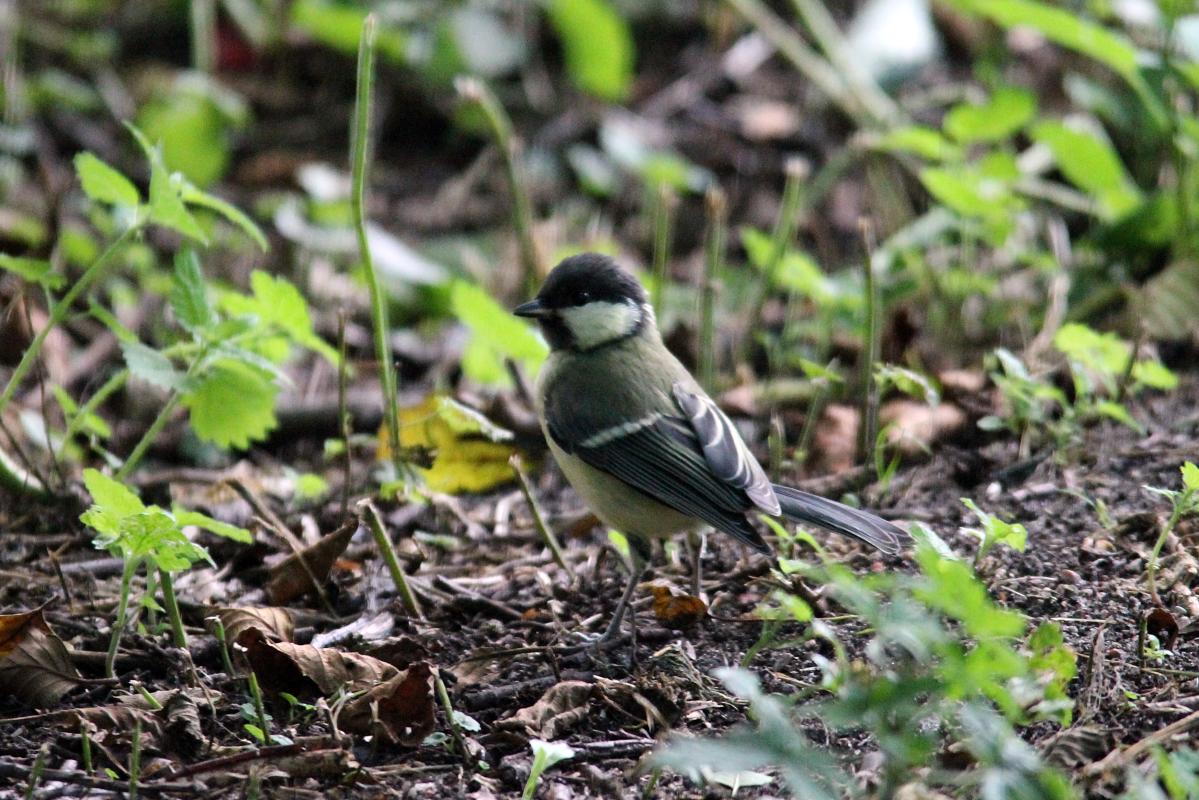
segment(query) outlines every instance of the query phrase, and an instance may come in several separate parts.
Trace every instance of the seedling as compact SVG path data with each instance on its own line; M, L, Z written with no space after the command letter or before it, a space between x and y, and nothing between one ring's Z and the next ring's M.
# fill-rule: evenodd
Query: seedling
M1157 590L1156 579L1160 552L1166 540L1184 517L1199 514L1199 469L1194 462L1187 461L1181 467L1182 490L1170 490L1156 487L1144 486L1145 490L1163 497L1171 504L1171 514L1162 528L1152 550L1147 569L1147 576L1150 593L1155 603L1161 604Z
M549 742L538 739L531 739L530 743L534 756L529 775L522 793L522 800L532 800L541 776L547 769L562 761L573 757L576 753L570 746L562 742Z
M996 516L981 510L970 498L961 498L961 502L975 514L981 524L981 528L963 528L963 532L976 536L980 541L974 560L974 566L976 570L983 557L997 544L1003 544L1022 553L1026 548L1028 532L1022 524L1005 522Z
M120 639L129 621L128 611L133 579L142 566L156 570L164 592L172 594L167 609L176 644L185 647L186 638L177 605L173 600L172 574L186 569L199 560L213 563L206 550L188 539L182 529L187 526L194 526L248 545L252 540L250 533L244 529L215 520L203 514L176 506L170 512L155 505L147 506L124 484L93 469L84 472L84 482L93 500L92 506L80 516L80 520L98 533L94 543L97 548L105 549L124 561L117 614L105 662L105 675L114 678L114 663Z

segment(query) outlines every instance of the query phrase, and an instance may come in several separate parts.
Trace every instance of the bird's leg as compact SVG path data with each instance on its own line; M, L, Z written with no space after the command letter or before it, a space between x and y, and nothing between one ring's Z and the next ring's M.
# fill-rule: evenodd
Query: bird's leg
M704 531L693 531L688 533L688 546L690 550L692 562L691 564L692 596L702 599L702 556L706 541L706 535Z
M600 641L608 641L619 635L624 614L631 601L635 591L645 570L645 565L634 558L635 564L630 574L626 588L615 610L610 625ZM633 626L635 631L635 617L633 617Z

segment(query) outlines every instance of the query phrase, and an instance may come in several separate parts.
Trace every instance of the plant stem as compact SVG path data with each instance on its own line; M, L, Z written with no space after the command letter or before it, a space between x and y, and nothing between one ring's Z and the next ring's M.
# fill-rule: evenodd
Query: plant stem
M216 15L215 0L190 0L190 18L192 54L192 65L195 70L208 74L214 70L214 47L216 40Z
M660 318L663 313L663 301L668 275L676 199L669 185L664 183L659 185L653 196L653 273L654 279L652 303L655 312Z
M88 268L70 288L59 302L52 306L47 322L28 347L14 371L0 396L0 414L4 411L36 360L50 331L63 322L70 312L76 299L98 279L124 246L143 226L144 222L139 220L122 232Z
M347 518L351 479L352 456L350 450L350 437L352 428L351 415L347 402L348 384L348 368L346 334L346 312L343 307L338 313L338 342L339 354L338 377L338 420L344 447L343 460L343 485L341 495L340 516L343 520Z
M1155 604L1160 606L1161 602L1157 591L1156 578L1160 553L1166 540L1182 518L1184 505L1183 501L1176 501L1170 517L1161 530L1152 550L1147 567L1147 580L1150 594Z
M522 267L525 293L530 296L536 292L541 278L545 271L540 252L533 235L533 220L530 200L519 163L520 143L513 133L511 122L502 105L486 83L475 77L461 76L455 80L456 92L466 101L475 105L482 111L501 154L511 194L512 220L517 236Z
M447 721L463 762L468 771L473 771L473 763L460 727L455 716L454 709L446 687L440 674L435 673L434 677L435 691L444 711Z
M124 562L117 615L105 660L105 677L110 679L115 678L114 666L120 639L128 622L128 605L132 579L139 564L137 559L127 557Z
M388 442L393 463L400 475L404 475L399 436L397 377L394 370L389 339L390 329L386 296L373 261L366 229L365 212L365 187L367 180L368 159L372 108L376 30L375 14L368 14L364 22L359 46L357 69L357 91L351 138L352 186L351 203L360 256L367 278L370 296L374 341L384 398L384 415L388 431Z
M811 170L808 163L800 158L790 158L785 166L785 181L783 197L771 238L772 249L746 324L748 329L743 337L738 360L743 363L747 361L753 343L750 332L759 325L765 304L778 280L778 275L789 247L794 240L805 195L805 183Z
M63 436L63 441L69 441L79 432L88 417L95 413L96 409L114 393L119 390L127 383L129 376L129 369L121 369L110 377L78 410L69 423Z
M391 541L387 534L380 516L374 506L367 499L359 504L360 512L367 526L371 532L382 555L405 608L412 617L424 621L424 616L416 597L409 585Z
M522 468L519 455L513 455L509 462L517 479L521 492L529 506L533 519L535 528L543 542L550 551L556 563L564 570L569 570L564 554L556 537L546 522Z
M874 368L878 357L880 329L879 322L879 300L874 261L874 235L868 220L863 219L860 223L865 246L864 277L864 286L866 323L861 364L862 400L858 447L858 458L865 461L870 450L876 443L878 404L877 388L874 379Z
M270 727L263 700L261 689L255 673L252 669L248 674L247 680L248 686L254 706L259 725L263 736L263 745L270 744Z
M166 402L153 422L144 434L119 470L115 473L114 478L119 481L124 481L140 462L151 445L165 426L183 396L178 390L172 390Z
M715 364L715 331L714 310L717 285L725 258L727 234L727 199L722 190L714 186L705 194L705 205L707 213L707 234L705 244L705 256L701 290L701 305L698 348L700 380L701 386L710 393L714 388Z
M158 573L165 607L172 629L174 645L179 648L186 649L188 645L187 636L181 618L179 608L170 573L165 570L159 569Z

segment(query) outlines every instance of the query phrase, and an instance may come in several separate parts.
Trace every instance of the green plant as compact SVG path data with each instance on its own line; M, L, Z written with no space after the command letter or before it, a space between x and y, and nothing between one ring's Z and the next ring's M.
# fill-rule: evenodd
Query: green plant
M815 717L833 731L869 731L883 755L881 797L891 797L900 784L919 774L931 786L982 787L986 797L1072 797L1068 783L1020 740L1011 726L1043 719L1069 725L1073 704L1064 691L1075 673L1075 655L1063 643L1060 628L1045 622L1025 638L1026 623L1018 614L997 606L968 565L922 543L916 556L922 570L916 575L876 575L861 579L840 565L809 566L799 562L784 563L783 568L825 585L832 597L871 631L861 656L856 658L829 622L812 618L811 607L789 592L777 591L770 606L773 619L804 623L804 638L824 641L831 656L813 655L822 672L822 682L789 699L762 693L755 676L744 670L725 670L719 674L731 691L747 701L755 724L718 739L674 740L654 757L657 763L698 775L704 766L719 765L722 770L749 770L768 764L780 767L795 797L834 798L852 781L831 755L807 740L797 721ZM960 770L914 771L932 762L945 738L962 742L978 761ZM994 786L1024 787L1028 794L990 793Z
M1026 549L1028 533L1022 524L1005 522L996 516L981 510L970 498L961 498L961 502L976 516L981 526L977 528L963 528L963 531L977 537L980 542L974 558L974 565L976 569L987 553L997 544L1003 544L1015 550L1022 552Z
M1171 504L1171 514L1163 526L1153 547L1147 567L1147 578L1150 591L1154 601L1160 605L1157 589L1156 580L1160 552L1166 540L1184 517L1199 515L1199 469L1194 462L1186 461L1180 469L1182 484L1181 490L1173 490L1155 487L1145 486L1145 490L1165 498Z
M84 481L93 503L79 519L98 534L93 542L97 548L105 549L123 561L122 577L116 617L105 663L106 677L114 677L113 667L120 639L129 621L129 605L133 579L142 566L156 571L164 594L170 594L167 609L176 643L183 645L186 639L173 595L172 575L188 568L197 561L212 561L206 550L188 539L183 528L193 526L242 543L251 543L252 535L244 529L215 520L203 514L176 506L170 512L155 505L147 506L124 484L93 469L84 471Z
M551 742L538 739L530 739L530 745L534 756L529 775L522 793L522 800L532 800L541 776L547 769L562 761L573 757L576 753L570 746L562 742Z

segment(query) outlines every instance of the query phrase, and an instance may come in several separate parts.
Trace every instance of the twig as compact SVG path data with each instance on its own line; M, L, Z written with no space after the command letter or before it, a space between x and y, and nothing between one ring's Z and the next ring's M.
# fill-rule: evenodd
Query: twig
M668 184L661 183L654 194L653 221L653 273L654 279L652 305L656 314L662 317L665 288L668 279L668 267L670 259L676 197Z
M880 317L878 289L875 271L875 247L874 232L869 220L863 218L859 223L865 247L864 274L864 285L866 326L862 356L861 377L863 392L858 447L858 459L865 460L874 444L877 432L878 394L874 374L874 367L879 355Z
M347 517L351 480L352 458L350 440L352 428L351 413L347 404L348 371L346 333L346 311L342 307L338 312L338 343L339 353L338 376L338 419L344 450L343 457L343 483L341 495L340 516L343 520Z
M714 389L715 357L715 337L714 308L718 277L723 267L727 234L727 198L719 186L712 186L705 195L708 228L705 244L705 256L701 290L701 307L698 348L701 386L710 393Z
M1199 711L1195 711L1187 716L1151 733L1129 746L1112 750L1102 759L1085 767L1082 771L1084 776L1092 778L1125 765L1156 745L1189 730L1199 724Z

